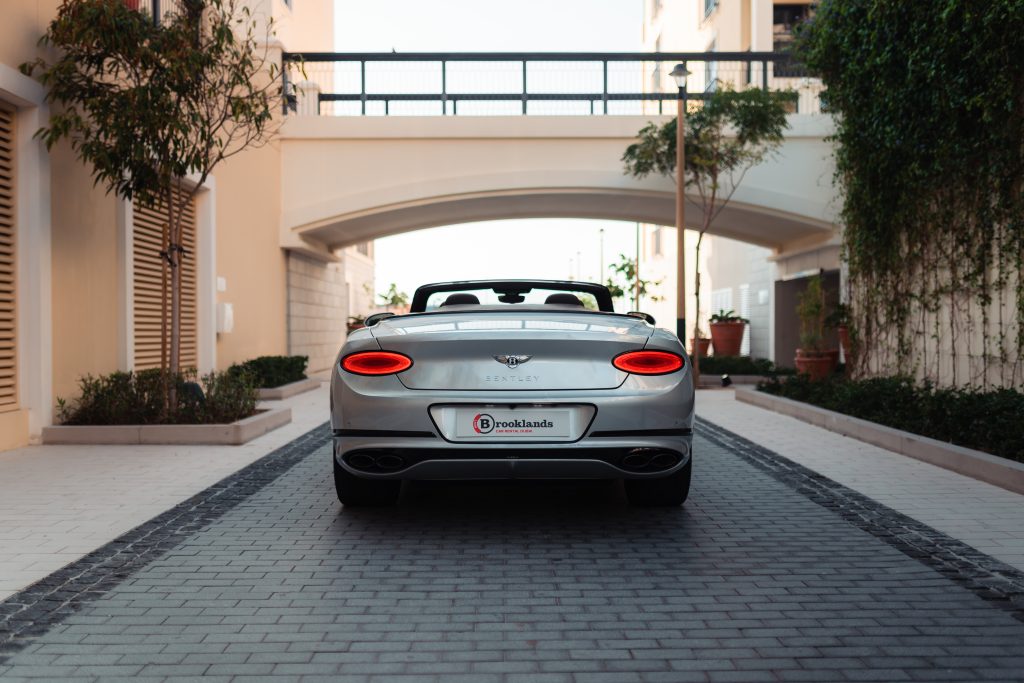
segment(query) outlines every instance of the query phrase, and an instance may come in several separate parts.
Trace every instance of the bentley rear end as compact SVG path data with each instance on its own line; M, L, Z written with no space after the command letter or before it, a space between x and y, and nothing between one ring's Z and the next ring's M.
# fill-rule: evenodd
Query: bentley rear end
M679 505L686 500L692 466L691 452L694 391L689 366L678 338L654 326L647 315L614 313L607 288L586 283L539 281L489 281L432 284L417 290L409 315L372 315L365 329L352 333L342 349L332 377L331 394L335 481L340 501L347 505L378 505L395 503L403 480L524 478L623 479L631 503L639 505Z

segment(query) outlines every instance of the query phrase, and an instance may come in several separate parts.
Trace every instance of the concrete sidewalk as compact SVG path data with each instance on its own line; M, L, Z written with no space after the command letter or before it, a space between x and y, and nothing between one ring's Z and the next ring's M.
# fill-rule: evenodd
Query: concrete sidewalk
M0 600L86 554L238 470L329 419L327 386L282 401L266 402L267 406L286 406L292 409L292 423L240 446L204 446L162 445L158 446L64 445L33 446L0 453Z
M696 412L705 419L796 462L1019 569L1024 570L1024 496L806 423L765 409L736 401L732 389L699 391ZM700 456L697 452L695 466L699 467Z

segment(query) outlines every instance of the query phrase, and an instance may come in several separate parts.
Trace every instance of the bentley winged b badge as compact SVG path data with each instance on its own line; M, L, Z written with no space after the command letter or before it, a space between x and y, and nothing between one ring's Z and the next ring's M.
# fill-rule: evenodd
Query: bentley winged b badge
M494 359L512 369L514 369L530 360L533 357L529 355L496 355Z

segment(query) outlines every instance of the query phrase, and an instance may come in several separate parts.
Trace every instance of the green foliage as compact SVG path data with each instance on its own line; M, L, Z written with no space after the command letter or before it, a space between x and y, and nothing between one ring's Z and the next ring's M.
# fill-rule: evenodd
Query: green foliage
M408 306L409 302L409 297L407 293L398 291L396 283L391 283L387 291L378 295L381 305L394 308L398 308Z
M686 114L684 137L685 167L685 185L695 190L700 200L702 219L696 250L696 263L700 263L700 248L703 237L720 213L727 205L749 169L769 156L783 142L783 132L788 127L786 103L794 98L793 93L775 93L754 88L738 92L724 87L717 90L698 108ZM677 120L673 119L662 126L650 123L639 131L639 140L628 146L622 158L626 173L641 178L650 174L673 175L676 171L676 152ZM694 295L696 304L694 338L704 338L700 327L700 299L701 275L698 268L695 272Z
M244 0L180 0L158 23L145 13L130 8L124 0L64 0L39 42L46 56L21 65L22 72L37 77L46 90L46 101L52 105L49 122L35 134L50 148L66 139L79 159L89 167L95 183L126 200L137 200L147 206L163 205L169 217L160 249L171 311L162 310L162 330L169 354L162 359L172 376L179 368L181 330L182 264L187 255L182 238L182 215L217 165L226 158L269 141L276 129L273 116L282 96L275 63L268 59L272 22L265 33ZM172 381L164 404L169 411L176 402ZM186 188L183 182L189 176L197 182Z
M229 423L254 414L257 400L257 389L254 376L247 372L214 372L200 376L191 369L166 379L176 386L176 402L168 411L164 410L164 390L165 373L158 369L135 372L117 372L97 377L87 376L79 379L80 397L70 402L58 398L57 418L60 423L72 425L183 424L214 424Z
M851 316L852 315L850 306L844 303L838 303L831 313L825 318L824 323L827 328L834 329L843 326L849 325Z
M613 277L607 278L606 285L611 293L613 299L634 299L634 305L639 306L640 302L635 300L638 286L640 299L647 298L654 302L662 301L663 297L654 293L654 288L660 286L664 281L663 279L655 281L640 278L638 282L637 264L635 260L624 254L619 254L619 261L608 266L613 273ZM593 305L596 307L596 300Z
M248 360L240 364L234 364L227 370L228 374L238 374L247 373L251 375L258 388L273 388L298 381L307 378L305 373L308 363L308 357L303 355L296 356L263 356Z
M926 338L982 362L981 383L996 375L1002 384L1021 383L1024 366L1019 362L1024 336L1024 186L1024 72L1024 4L1019 0L896 2L889 0L822 0L813 19L803 25L798 39L801 58L828 86L824 96L836 122L836 177L842 191L843 250L849 266L853 330L860 340L862 370L888 366L894 371L938 378L950 353L927 353ZM974 384L980 373L953 378L953 383ZM971 349L971 338L981 338L982 348Z
M753 358L749 356L701 356L701 371L705 373L716 374L772 376L792 374L796 371L789 368L778 367L771 360L760 358Z
M810 278L804 291L798 295L797 313L801 324L800 342L802 350L816 352L824 350L825 304L823 291L819 275Z
M986 452L1024 463L1024 392L1007 389L986 391L975 389L937 388L930 384L916 384L911 378L898 376L849 381L836 376L824 381L810 381L806 375L791 377L783 381L769 380L758 385L760 390L906 431Z
M219 160L253 144L267 141L279 87L273 80L275 67L256 52L256 20L239 0L180 0L181 11L170 15L157 26L149 15L129 8L123 0L64 0L39 44L57 51L53 63L43 58L21 65L24 73L37 76L47 90L47 103L56 104L48 125L37 133L49 148L66 138L81 160L90 164L95 181L126 200L135 197L150 206L162 200L173 182L194 173L204 177Z
M749 320L737 315L734 310L727 310L722 309L710 316L709 323L732 323L741 322L749 325Z

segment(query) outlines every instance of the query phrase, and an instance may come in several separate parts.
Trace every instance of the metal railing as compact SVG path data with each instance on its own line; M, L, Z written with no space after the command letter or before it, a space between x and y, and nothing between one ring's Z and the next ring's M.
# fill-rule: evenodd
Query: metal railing
M153 18L154 22L159 22L164 21L172 14L180 13L183 9L183 5L182 0L125 0L126 4L131 8L144 12Z
M364 116L368 115L653 114L674 112L678 89L668 75L675 64L684 62L691 73L685 96L696 105L719 87L731 87L738 90L753 87L781 91L809 91L798 96L795 111L819 111L820 81L806 78L804 70L789 55L771 52L645 53L337 53L301 52L284 54L284 79L290 102L304 114Z

